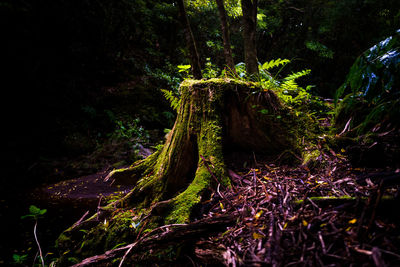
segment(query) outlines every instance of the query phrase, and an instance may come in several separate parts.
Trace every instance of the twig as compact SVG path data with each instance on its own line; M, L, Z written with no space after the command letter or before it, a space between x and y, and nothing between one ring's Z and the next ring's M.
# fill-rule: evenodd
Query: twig
M132 249L133 247L132 245L126 252L123 257L121 261L120 262L119 267L121 267L123 262L124 262L124 261L126 257Z
M76 222L73 224L72 228L74 228L80 225L84 219L89 213L89 209L88 211L86 211L84 215Z
M38 240L36 232L37 226L37 220L35 223L34 230L34 234L35 240L37 244L39 251L39 253L42 264L43 267L45 266L42 252L41 247Z
M369 221L367 228L367 232L369 231L374 221L376 216L376 212L379 205L381 201L382 197L382 191L383 181L382 179L377 190L377 195L376 200L374 204L370 220Z
M97 220L99 220L100 214L101 204L102 196L100 196L99 201L97 207L97 213L96 211L97 216Z
M383 260L381 256L381 253L379 249L380 248L374 247L372 249L372 258L374 262L377 267L382 267L386 266L386 265Z
M325 254L327 253L325 243L322 236L321 231L318 231L318 237L320 241L323 253Z

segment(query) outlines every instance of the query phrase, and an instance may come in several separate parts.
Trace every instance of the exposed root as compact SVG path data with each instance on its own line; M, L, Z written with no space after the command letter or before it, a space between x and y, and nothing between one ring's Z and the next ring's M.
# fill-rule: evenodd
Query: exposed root
M233 213L228 215L216 216L212 218L206 218L190 224L173 224L161 226L142 236L135 242L125 246L107 251L103 254L90 257L77 264L73 265L75 267L80 267L87 266L104 262L109 262L113 259L122 257L126 258L127 253L137 253L141 251L145 251L151 248L162 246L174 242L181 242L185 240L195 240L200 237L214 233L222 230L236 221L237 215Z

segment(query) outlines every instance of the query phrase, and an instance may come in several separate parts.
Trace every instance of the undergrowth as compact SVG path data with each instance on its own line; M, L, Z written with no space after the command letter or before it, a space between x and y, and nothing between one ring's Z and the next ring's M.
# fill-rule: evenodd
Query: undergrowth
M285 105L294 111L295 115L298 116L307 114L318 119L329 117L333 114L332 108L319 97L312 94L311 91L314 85L307 85L306 87L300 86L297 80L312 73L310 69L301 70L282 77L281 72L291 61L287 59L274 59L259 65L259 75L255 75L249 76L246 72L244 63L238 63L235 67L236 73L226 68L221 71L218 67L211 62L210 58L207 58L206 66L203 70L202 74L205 79L218 78L225 78L238 79L247 82L253 82L264 91L273 90ZM177 111L180 103L180 97L179 88L173 87L170 90L162 89L161 90L168 101L170 102L171 108ZM190 65L177 65L178 72L182 77L182 79L191 79L190 70ZM273 69L278 71L272 72ZM254 94L261 92L257 91Z

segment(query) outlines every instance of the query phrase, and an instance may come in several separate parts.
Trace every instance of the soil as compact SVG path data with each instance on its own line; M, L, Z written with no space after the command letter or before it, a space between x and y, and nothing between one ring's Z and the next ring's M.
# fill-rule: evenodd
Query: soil
M104 181L104 179L111 170L106 169L97 173L77 178L64 181L51 185L40 188L36 190L42 198L47 198L59 200L67 200L71 201L78 200L92 200L97 199L111 195L117 193L126 193L130 191L133 187L133 185L114 185L112 181Z

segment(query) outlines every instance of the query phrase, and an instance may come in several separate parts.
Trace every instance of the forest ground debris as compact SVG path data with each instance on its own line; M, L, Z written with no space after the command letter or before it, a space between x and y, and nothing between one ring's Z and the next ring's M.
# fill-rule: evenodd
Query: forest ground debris
M210 199L203 201L202 213L190 224L162 226L141 237L134 243L85 260L76 266L83 266L92 261L123 257L126 262L143 264L152 263L169 264L183 259L196 266L207 264L234 266L295 266L299 265L318 266L362 264L381 266L384 264L392 266L400 264L400 238L399 215L393 212L398 204L398 184L386 186L376 178L375 174L368 178L365 173L371 173L370 169L353 168L344 157L339 157L334 153L321 151L322 158L325 162L320 168L311 170L306 166L280 166L270 163L259 163L257 167L244 170L228 170L232 180L232 186L212 194ZM186 248L182 253L169 254L166 262L164 251L171 246L176 249L180 244Z
M200 258L214 257L209 248L202 250L201 247L204 242L218 244L231 252L225 262L232 262L231 266L287 266L300 265L317 266L363 264L378 264L383 263L391 266L400 264L399 235L399 215L392 215L398 201L398 185L386 187L378 180L365 182L358 179L357 173L372 170L355 169L344 159L332 154L322 153L327 163L321 169L310 171L306 166L289 167L264 164L238 175L242 176L241 183L234 183L235 189L224 193L224 197L235 206L222 211L218 205L214 205L205 216L210 217L239 210L239 217L235 225L228 228L229 234L221 234L200 240L196 252ZM225 206L224 199L219 199L216 194L214 202L220 202Z

